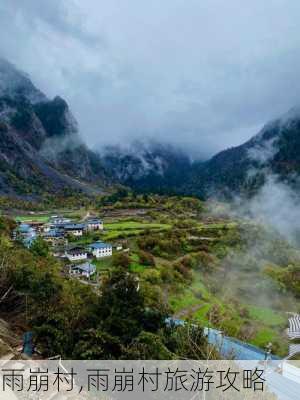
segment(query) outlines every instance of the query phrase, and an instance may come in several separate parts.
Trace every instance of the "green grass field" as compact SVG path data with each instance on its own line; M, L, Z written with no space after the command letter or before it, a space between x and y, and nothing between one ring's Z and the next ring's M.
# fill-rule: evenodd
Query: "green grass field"
M284 327L287 323L287 316L282 312L277 312L269 308L260 307L254 306L248 306L249 313L251 319L257 320L261 322L265 325L271 327L281 326Z
M171 295L169 300L172 307L175 313L179 312L186 309L188 313L188 308L192 308L197 305L205 305L206 302L210 301L210 295L207 289L202 282L198 274L195 274L194 280L193 280L192 284L179 295L176 293Z
M15 221L18 222L34 221L39 222L44 222L44 223L48 222L51 216L54 215L60 215L70 219L79 220L85 215L86 215L87 210L85 209L71 210L64 209L66 210L50 210L44 213L38 213L40 212L28 214L29 213L14 216Z
M33 221L47 223L49 220L50 216L48 215L39 215L32 214L28 215L16 216L15 219L16 222L24 222Z
M129 221L125 220L127 221L121 221L110 223L105 224L105 229L108 230L124 230L135 229L133 230L142 229L163 229L170 228L170 225L166 224L153 223L141 222L133 221Z
M103 271L104 270L109 270L112 266L112 257L103 257L105 258L98 259L94 259L92 262L96 267L99 272Z
M146 230L155 231L153 232L163 231L167 230L171 228L171 224L165 224L145 222L141 222L129 220L119 221L109 223L105 223L104 226L105 231L103 234L103 239L108 241L113 240L137 236L144 233Z

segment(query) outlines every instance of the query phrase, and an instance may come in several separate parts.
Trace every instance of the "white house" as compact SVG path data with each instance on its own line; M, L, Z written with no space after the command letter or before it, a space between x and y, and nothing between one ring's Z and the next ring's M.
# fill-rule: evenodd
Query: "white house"
M75 265L71 265L69 269L69 270L70 275L81 276L85 276L83 277L89 278L96 273L96 267L92 264L90 262L86 262L84 263Z
M85 226L86 230L90 231L103 230L103 221L99 219L95 218L96 219L88 219L85 224Z
M87 259L87 251L84 249L80 247L74 247L74 248L66 250L65 253L65 257L70 261L78 261Z
M69 234L78 237L83 235L84 225L82 224L67 224L65 225L64 226L64 230L66 234Z
M89 245L89 249L92 253L94 257L99 258L110 256L112 256L112 245L107 243L101 242L96 242L94 243Z
M63 216L51 216L50 220L49 221L50 225L57 226L61 226L72 223L71 222L71 219L62 217Z

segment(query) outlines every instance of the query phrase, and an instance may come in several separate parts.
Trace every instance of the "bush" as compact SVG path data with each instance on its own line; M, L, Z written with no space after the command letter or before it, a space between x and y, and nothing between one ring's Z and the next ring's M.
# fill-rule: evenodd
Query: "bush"
M201 251L195 254L196 260L198 266L202 269L209 271L217 267L218 263L218 259L215 256L204 251Z
M180 261L173 263L174 270L180 273L181 276L186 280L192 280L192 274L191 270L187 267Z
M113 256L112 265L115 267L120 267L124 269L129 269L131 262L131 260L127 253L121 252L119 253L118 253Z
M30 249L32 253L36 255L37 256L43 257L47 257L49 254L49 247L48 243L44 240L42 238L38 237L33 243Z
M149 252L143 251L141 250L139 253L139 259L141 264L147 266L155 266L155 261L153 256Z
M148 332L140 332L140 334L127 349L126 354L126 359L135 360L148 360L146 359L166 360L174 358L174 356L167 348L163 343L162 339L159 335Z

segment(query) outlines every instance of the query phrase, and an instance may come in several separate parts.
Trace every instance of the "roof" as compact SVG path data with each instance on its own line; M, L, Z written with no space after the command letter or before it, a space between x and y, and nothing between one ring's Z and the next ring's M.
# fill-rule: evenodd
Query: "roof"
M16 235L18 232L20 233L22 237L24 237L29 240L29 239L36 238L37 235L35 229L33 229L30 225L26 224L20 224L16 230L14 231Z
M71 269L77 269L83 272L91 273L95 273L96 271L96 266L88 262L86 262L84 263L72 266Z
M112 245L107 243L101 242L96 242L91 244L87 247L94 249L99 249L103 248L112 247Z
M71 219L70 218L66 218L62 216L53 216L50 218L50 222L63 222L68 223L66 222L71 222Z
M84 253L88 252L83 248L81 247L73 247L75 248L68 249L67 248L66 253L71 254L77 254Z
M85 222L88 224L97 224L102 223L102 220L100 219L95 218L93 219L89 219Z
M289 319L289 324L288 335L290 339L293 339L300 338L300 316L299 314L295 314L290 318Z
M58 229L51 229L47 232L46 232L44 236L47 237L63 237L64 235L63 231L62 231Z
M26 233L32 231L33 229L29 224L21 223L18 228L18 230L22 233Z
M80 230L82 229L83 231L84 227L84 224L65 224L64 227L64 229L69 230Z

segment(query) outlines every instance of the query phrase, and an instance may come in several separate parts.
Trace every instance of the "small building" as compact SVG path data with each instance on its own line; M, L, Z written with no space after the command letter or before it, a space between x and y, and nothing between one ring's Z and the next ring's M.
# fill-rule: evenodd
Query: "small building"
M87 258L87 252L84 248L80 247L72 247L74 248L67 249L65 252L65 257L70 261L77 261L86 260Z
M44 222L36 221L29 221L27 222L37 233L41 233L43 231L45 223Z
M100 241L91 244L88 246L89 250L93 255L95 257L98 259L99 258L110 256L112 256L112 245L107 243L101 242Z
M44 232L43 237L43 239L49 243L53 246L65 245L67 244L67 240L65 237L64 231L58 228L53 228L55 229L51 229L48 231Z
M50 221L49 219L49 224L50 224L54 226L60 226L60 227L65 225L71 223L71 219L62 217L63 216L51 216Z
M92 231L103 230L103 221L99 219L95 218L93 219L88 219L85 223L85 229L88 231Z
M37 234L35 229L28 224L24 223L22 223L14 230L13 237L16 240L20 240L27 248L31 247L31 246L36 239L37 238Z
M73 223L75 224L68 224L64 225L64 230L66 234L69 234L78 237L83 235L84 225L82 224L77 224Z
M34 232L34 228L32 228L29 224L25 223L21 223L17 228L17 232L21 235L28 236L26 235L30 235Z
M89 278L96 273L96 269L95 265L94 265L89 262L85 262L85 263L75 265L71 265L69 268L69 274L72 275L79 276L83 276L87 278Z
M56 226L49 224L51 223L47 223L45 224L44 225L42 231L43 233L47 233L48 232L52 229L56 229Z
M113 245L113 249L117 251L120 251L124 248L123 247L122 243L117 243Z
M51 251L52 256L56 257L57 258L62 258L62 259L66 257L66 253L64 249L64 246L62 247L58 245L57 246L53 246L52 250Z
M296 339L300 340L300 315L295 313L289 319L289 324L288 335L289 339L293 340Z

